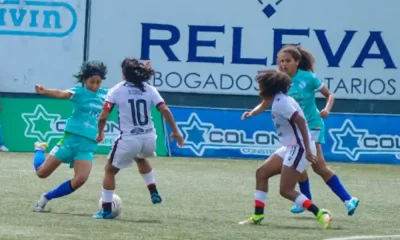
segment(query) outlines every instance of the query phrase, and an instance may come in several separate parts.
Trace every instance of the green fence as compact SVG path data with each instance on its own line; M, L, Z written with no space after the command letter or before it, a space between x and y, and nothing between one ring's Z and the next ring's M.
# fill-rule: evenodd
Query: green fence
M1 98L2 110L0 113L0 122L3 129L4 139L6 144L10 151L21 152L28 152L33 150L34 141L45 141L49 143L51 149L62 136L65 126L67 118L71 115L72 109L72 103L68 100L37 98ZM104 154L108 153L114 140L119 135L117 116L116 111L113 111L105 128L105 138L103 142L99 144L99 148L97 153ZM157 131L157 156L167 156L167 151L165 143L165 135L163 127L163 120L161 115L155 108L152 111L153 120Z

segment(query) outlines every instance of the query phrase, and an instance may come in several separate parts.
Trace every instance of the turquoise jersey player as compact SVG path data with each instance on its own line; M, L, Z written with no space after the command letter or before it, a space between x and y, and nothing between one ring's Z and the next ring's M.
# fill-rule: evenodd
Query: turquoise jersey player
M56 188L42 195L34 208L34 212L42 212L48 202L53 199L62 197L70 194L83 185L88 179L97 146L96 138L98 133L98 120L108 91L100 88L101 83L105 78L107 71L106 66L101 62L91 61L82 63L81 71L75 76L78 80L78 83L84 84L84 86L78 86L71 89L62 91L53 89L48 89L40 85L36 85L35 89L38 94L42 94L57 98L70 99L73 104L73 109L71 117L67 121L64 136L51 151L46 160L45 158L44 151L47 147L47 143L35 143L34 167L39 178L47 178L59 166L63 163L69 164L71 168L74 168L74 178L66 181Z
M312 54L300 46L289 45L282 48L278 54L278 65L280 70L285 72L292 77L292 85L289 90L288 94L294 98L298 102L304 113L310 130L312 139L316 145L318 159L317 163L312 165L313 170L320 175L333 192L338 196L345 205L350 216L353 215L359 204L359 200L350 195L341 183L338 177L327 165L324 158L321 144L325 143L324 133L325 133L323 117L327 117L333 105L334 97L320 79L313 73L315 60ZM307 172L304 171L299 182L301 192L311 200L311 195ZM320 112L316 105L315 96L316 92L320 92L328 99L326 107ZM296 205L291 208L292 213L300 213L306 210L302 207Z

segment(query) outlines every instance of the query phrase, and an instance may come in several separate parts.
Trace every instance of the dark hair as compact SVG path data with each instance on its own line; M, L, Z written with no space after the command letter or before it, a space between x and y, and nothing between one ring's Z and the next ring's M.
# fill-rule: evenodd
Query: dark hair
M145 91L143 83L148 81L154 74L154 70L151 68L144 65L144 63L143 63L138 60L134 58L125 58L121 64L122 71L125 77L126 81L132 83L143 92Z
M294 59L294 60L299 61L299 63L298 68L305 71L309 71L313 72L314 70L315 59L312 53L300 46L292 45L286 45L278 52L286 52L291 54Z
M78 83L84 83L87 79L91 77L91 76L98 75L100 76L102 80L106 79L107 69L103 62L99 61L87 61L83 62L80 68L80 72L73 76L78 80Z
M288 91L291 85L291 79L289 75L283 72L278 72L280 71L269 69L271 70L265 70L259 71L256 77L256 79L259 85L259 96L268 98L280 93L286 94Z

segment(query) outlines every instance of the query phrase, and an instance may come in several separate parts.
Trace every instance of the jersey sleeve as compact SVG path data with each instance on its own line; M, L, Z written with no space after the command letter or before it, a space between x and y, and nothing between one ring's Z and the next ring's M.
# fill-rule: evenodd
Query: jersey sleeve
M152 104L157 107L163 104L165 104L165 103L164 99L163 99L158 91L158 90L153 87L152 89L151 100Z
M324 85L324 83L320 80L316 74L312 73L311 74L311 82L312 90L315 91L319 91Z
M74 102L78 102L78 99L79 101L81 94L82 96L82 92L83 88L79 86L77 86L73 88L66 90L69 91L71 94L72 92L72 95L70 99Z
M275 106L275 107L274 111L278 114L282 116L282 117L291 121L294 119L294 118L298 113L297 109L285 99L281 99Z
M106 102L108 102L114 104L116 103L117 97L116 97L118 93L117 88L111 88L108 92L106 98Z

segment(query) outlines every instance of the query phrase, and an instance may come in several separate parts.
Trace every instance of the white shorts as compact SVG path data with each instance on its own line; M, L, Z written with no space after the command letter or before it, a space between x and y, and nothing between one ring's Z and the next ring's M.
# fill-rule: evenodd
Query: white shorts
M305 156L305 152L304 148L299 145L296 145L292 146L284 146L278 149L273 153L277 155L283 160L283 165L289 167L295 166L294 167L297 171L301 173L308 168L311 164L306 158ZM315 143L316 142L312 141L310 143L310 147L313 154L316 155L316 150Z
M156 145L156 136L143 137L139 138L135 135L121 136L117 138L114 142L112 149L108 156L109 162L115 167L119 169L132 167L134 159L136 157L140 158L144 158L155 157Z

